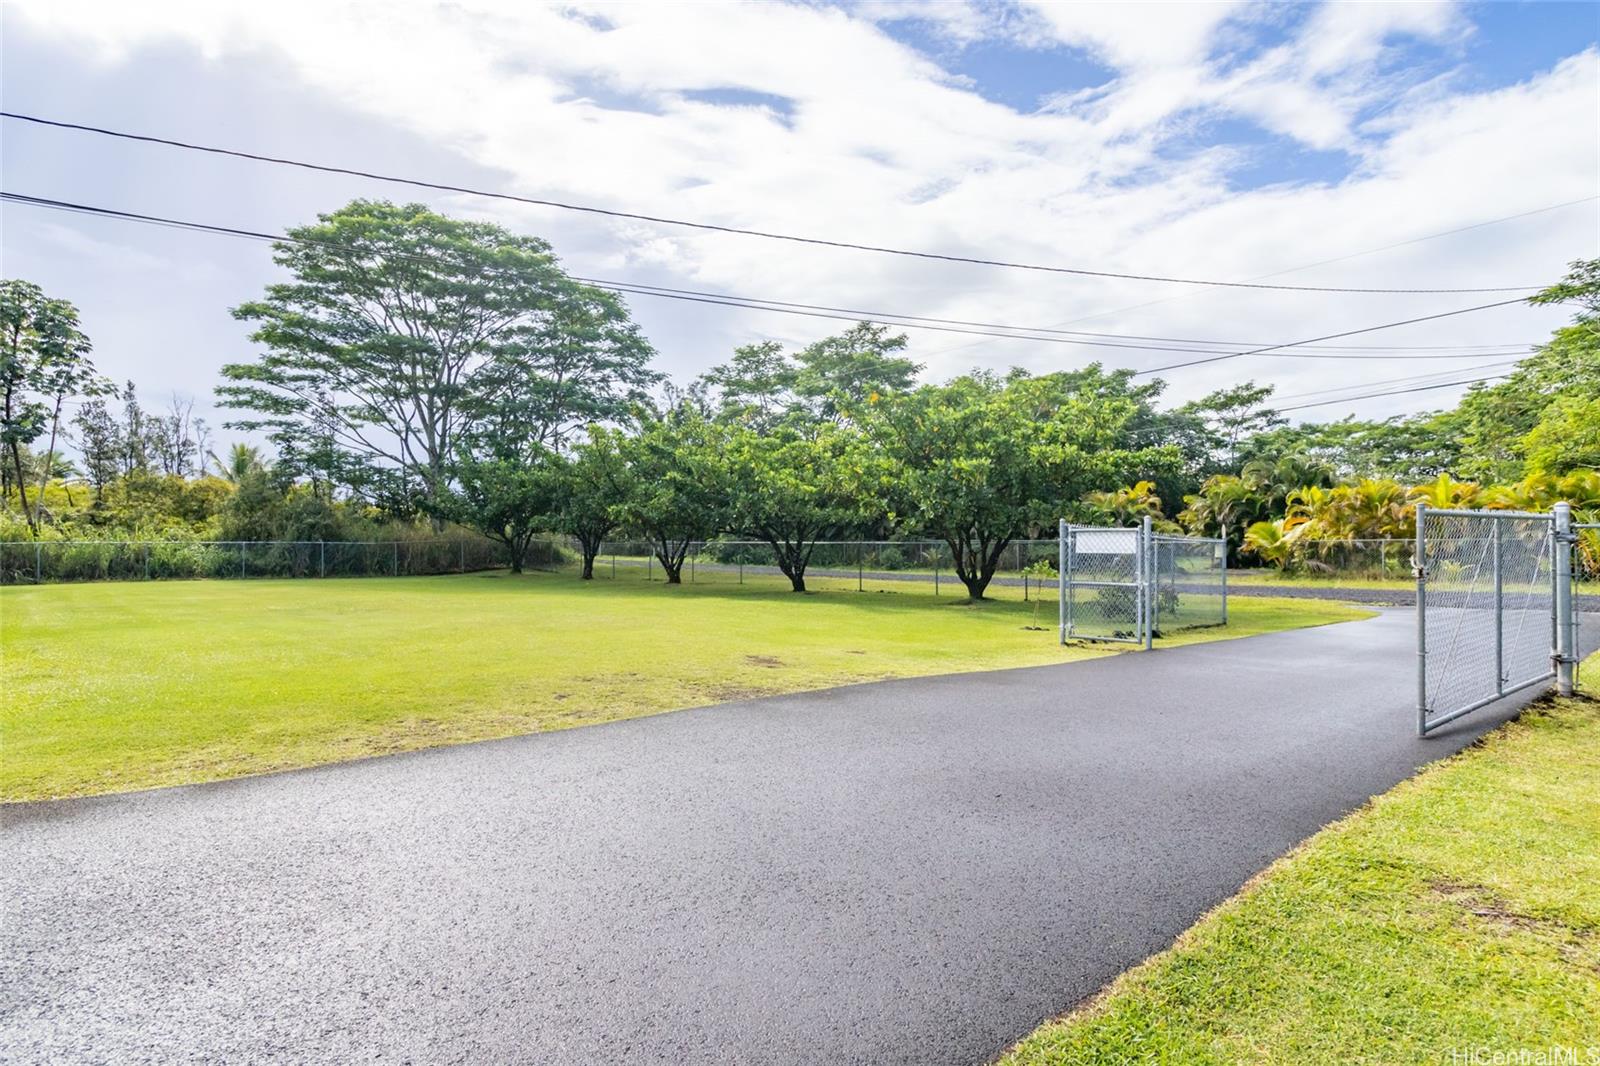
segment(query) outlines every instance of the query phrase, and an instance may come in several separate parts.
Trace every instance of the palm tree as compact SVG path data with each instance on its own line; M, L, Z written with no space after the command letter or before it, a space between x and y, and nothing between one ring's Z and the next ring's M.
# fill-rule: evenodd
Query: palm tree
M1108 492L1094 492L1087 495L1085 500L1103 512L1108 519L1123 527L1138 524L1147 514L1159 525L1168 525L1163 512L1163 502L1157 493L1153 482L1146 480Z
M1251 524L1245 532L1241 554L1252 554L1271 564L1280 570L1285 569L1296 554L1296 529L1305 527L1286 527L1286 520L1281 519L1276 521L1259 521Z
M1470 508L1476 504L1482 491L1478 483L1469 481L1456 481L1444 472L1434 481L1413 487L1408 494L1413 503L1421 502L1432 508Z
M224 480L237 485L248 474L263 467L260 451L258 447L236 442L230 449L225 460L213 452L209 456L218 473Z

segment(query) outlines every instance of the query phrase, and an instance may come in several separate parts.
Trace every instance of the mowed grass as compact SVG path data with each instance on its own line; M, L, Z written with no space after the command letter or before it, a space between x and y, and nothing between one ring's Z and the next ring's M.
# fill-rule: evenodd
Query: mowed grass
M588 724L739 698L879 679L1049 663L1113 653L1102 646L1059 647L1053 601L1040 607L1036 632L1034 606L1012 601L970 606L913 584L894 592L854 592L854 583L821 581L817 594L795 595L777 580L673 587L642 582L581 581L567 573L490 574L415 578L161 582L12 587L0 590L0 649L4 662L0 795L9 800L61 797L209 780L431 746ZM1364 612L1346 605L1253 599L1234 603L1230 628L1189 633L1166 643L1213 639L1362 617Z
M1600 700L1590 697L1544 703L1451 760L1430 768L1304 844L1183 935L1174 948L1127 973L1081 1012L1040 1028L1002 1060L1008 1066L1102 1063L1450 1063L1478 1048L1509 1055L1572 1047L1581 1063L1600 1055ZM1600 676L1600 656L1588 662L1590 677Z

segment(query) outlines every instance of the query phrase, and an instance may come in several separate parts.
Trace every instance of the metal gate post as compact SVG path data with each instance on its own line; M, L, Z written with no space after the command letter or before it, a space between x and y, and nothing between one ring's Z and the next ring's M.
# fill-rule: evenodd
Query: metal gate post
M1413 567L1417 583L1416 595L1417 613L1417 723L1418 737L1425 736L1427 732L1427 676L1426 672L1427 650L1426 602L1426 543L1425 536L1426 504L1419 502L1415 510L1416 525Z
M1504 696L1504 683L1506 679L1504 669L1504 637L1502 549L1502 524L1499 518L1491 519L1492 541L1492 556L1494 596L1493 604L1495 623L1495 666L1497 694Z
M36 542L35 549L36 560L35 561L35 584L42 584L42 544Z
M1143 642L1146 650L1153 649L1156 603L1159 597L1157 586L1159 582L1158 569L1156 565L1154 540L1152 534L1152 517L1147 514L1142 519L1139 531L1140 547L1138 554L1141 569L1145 571L1139 578L1139 591L1144 625Z
M1221 621L1225 627L1228 622L1228 604L1227 581L1228 567L1226 538L1220 541L1221 563L1220 571L1221 607Z
M319 540L319 578L326 578L325 544L325 540Z
M1577 650L1574 643L1572 569L1572 529L1570 503L1558 501L1553 507L1552 553L1555 582L1556 646L1555 650L1557 692L1563 696L1572 696L1574 689L1574 668L1577 658Z
M1061 645L1066 643L1068 626L1067 613L1068 547L1068 524L1064 518L1058 521L1058 617Z

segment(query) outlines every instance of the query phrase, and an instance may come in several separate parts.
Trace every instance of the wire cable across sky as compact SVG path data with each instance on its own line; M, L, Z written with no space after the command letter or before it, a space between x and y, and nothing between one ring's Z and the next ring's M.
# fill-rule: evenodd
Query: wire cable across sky
M1068 275L1195 286L1282 291L1357 294L1476 294L1538 291L1543 285L1523 285L1476 287L1364 287L1293 285L1195 278L1060 266L916 250L708 223L473 188L416 178L245 151L1 110L0 117L48 127L196 152L415 187L702 231L935 261Z
M621 293L850 322L869 320L897 327L1091 347L1197 354L1202 358L1135 372L1137 376L1250 355L1333 360L1398 360L1461 359L1490 353L1439 352L1433 345L1420 352L1401 355L1360 353L1332 350L1289 351L1315 343L1423 321L1524 302L1518 298L1329 335L1308 341L1261 346L1249 350L1217 352L1215 347L1195 347L1228 342L1192 340L1185 345L1133 343L1134 338L1111 334L1098 334L1082 337L1032 333L1026 328L853 309L827 308L823 305L800 304L575 276L575 281ZM1 201L139 223L272 243L320 244L312 239L132 212L5 191L0 191ZM429 263L426 256L409 255L400 257Z

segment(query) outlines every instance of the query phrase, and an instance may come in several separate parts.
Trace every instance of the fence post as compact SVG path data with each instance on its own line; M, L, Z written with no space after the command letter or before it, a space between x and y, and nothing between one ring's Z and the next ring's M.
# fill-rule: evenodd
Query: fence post
M399 561L398 540L392 544L393 552L393 570L394 576L399 576Z
M35 573L35 584L42 584L42 544L36 542L35 549L36 558Z
M1156 622L1158 572L1156 564L1155 543L1152 534L1152 516L1145 514L1142 519L1139 532L1141 547L1139 555L1142 568L1147 569L1140 579L1140 594L1144 611L1144 645L1147 651L1152 649Z
M143 562L144 580L148 581L150 578L150 547L148 542L142 545L143 553Z
M466 570L466 543L463 539L459 544L460 553L459 572L464 574Z
M1498 695L1504 695L1504 606L1502 560L1502 522L1497 518L1491 518L1493 598L1495 623L1495 658L1496 690Z
M319 540L319 578L326 578L325 552L325 540Z
M1067 616L1068 544L1068 525L1065 518L1058 520L1058 609L1059 643L1065 645L1067 638L1068 623Z
M1426 595L1426 540L1425 536L1426 504L1419 501L1415 509L1415 539L1413 566L1416 582L1417 672L1417 731L1419 738L1427 734L1427 677L1426 672L1427 654Z
M1564 501L1553 505L1553 549L1555 582L1556 644L1556 678L1558 695L1571 696L1574 690L1574 666L1578 658L1574 640L1572 570L1572 547L1573 539L1570 504Z
M1219 541L1220 553L1220 584L1222 601L1221 608L1221 621L1225 627L1228 623L1228 601L1227 582L1228 572L1226 540Z
M856 545L858 561L858 592L864 591L864 552L865 542L859 540Z

